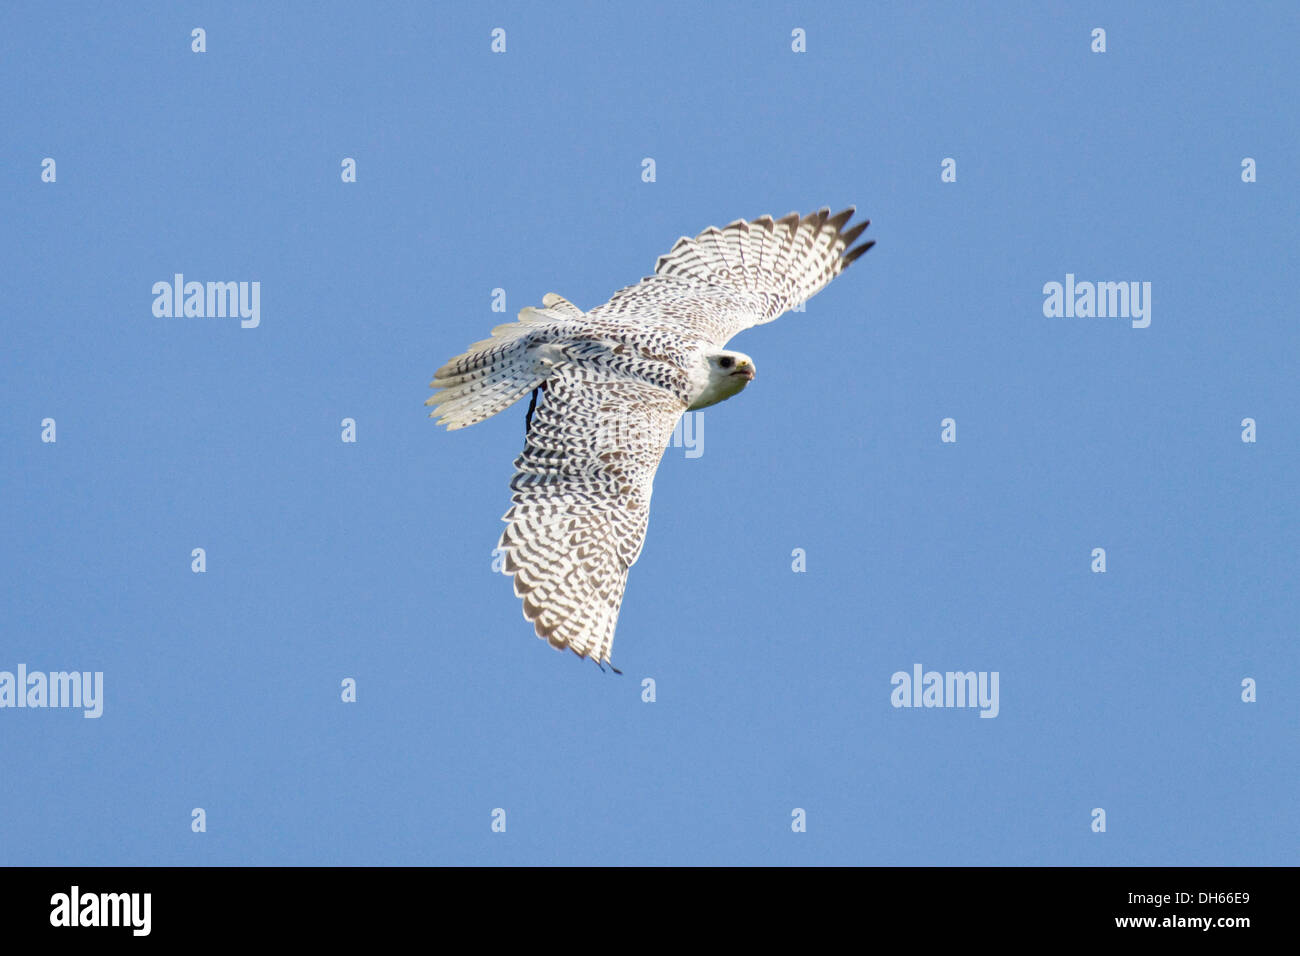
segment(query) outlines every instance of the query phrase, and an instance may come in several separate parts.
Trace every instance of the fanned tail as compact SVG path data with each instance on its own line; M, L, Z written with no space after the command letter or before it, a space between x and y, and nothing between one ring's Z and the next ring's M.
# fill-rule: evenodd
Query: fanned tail
M550 310L540 310L529 307L521 311L517 322L503 324L492 329L492 337L473 344L467 351L438 369L430 385L438 391L426 400L426 406L435 406L429 414L452 431L478 423L504 410L542 384L551 375L553 347L547 344L544 326L555 321L558 316Z

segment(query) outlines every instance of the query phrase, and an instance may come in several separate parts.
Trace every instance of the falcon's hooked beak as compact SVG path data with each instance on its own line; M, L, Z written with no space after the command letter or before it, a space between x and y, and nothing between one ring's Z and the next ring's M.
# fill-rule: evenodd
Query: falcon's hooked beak
M753 364L745 363L738 366L731 374L732 377L737 376L743 377L747 382L755 379L756 375Z

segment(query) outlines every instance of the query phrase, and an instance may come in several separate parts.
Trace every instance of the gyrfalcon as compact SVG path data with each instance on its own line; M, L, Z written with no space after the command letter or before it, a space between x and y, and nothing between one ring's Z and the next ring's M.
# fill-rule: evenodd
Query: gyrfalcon
M814 214L739 221L680 240L656 262L655 274L615 293L609 301L586 312L554 293L544 296L542 308L523 308L517 321L503 325L434 373L431 416L452 430L478 423L531 394L524 451L517 459L499 552L527 618L549 644L607 664L629 569L639 556L646 533L654 474L682 412L708 407L739 393L756 375L750 356L723 348L738 331L771 321L816 293L875 243L854 244L869 222L846 229L853 207L832 216L826 207Z

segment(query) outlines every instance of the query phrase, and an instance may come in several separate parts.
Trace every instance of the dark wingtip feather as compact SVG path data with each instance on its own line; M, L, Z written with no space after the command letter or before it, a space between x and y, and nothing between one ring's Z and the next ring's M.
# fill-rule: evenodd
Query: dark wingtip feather
M827 220L827 224L833 228L838 234L846 223L853 215L855 208L850 206Z
M870 224L870 220L864 220L847 231L842 233L840 237L843 241L846 248L850 247L853 243L866 229Z
M841 261L841 268L845 268L866 252L876 244L874 239L845 253Z
M791 212L776 221L776 225L785 226L790 235L793 236L799 227L801 220L799 213L795 212Z

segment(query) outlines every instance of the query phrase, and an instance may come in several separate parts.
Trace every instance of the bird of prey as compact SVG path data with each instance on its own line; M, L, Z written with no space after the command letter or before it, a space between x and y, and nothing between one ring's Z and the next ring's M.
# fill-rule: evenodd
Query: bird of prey
M707 229L694 238L683 237L657 262L654 274L616 292L609 301L586 312L555 293L544 296L541 308L523 308L516 322L501 325L434 373L431 415L451 431L484 421L531 393L523 452L517 459L498 553L538 637L605 666L610 654L628 571L640 555L647 527L654 474L680 415L736 396L756 375L751 357L723 347L743 329L772 321L816 293L875 243L854 244L869 222L846 229L853 207L832 216L827 208L806 216L765 217Z

